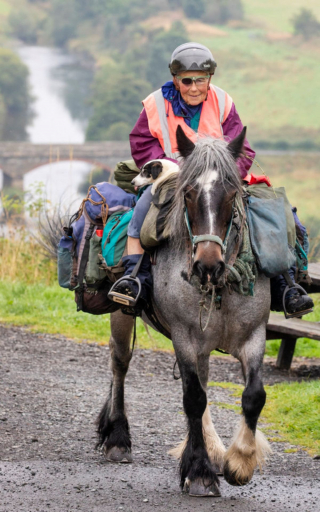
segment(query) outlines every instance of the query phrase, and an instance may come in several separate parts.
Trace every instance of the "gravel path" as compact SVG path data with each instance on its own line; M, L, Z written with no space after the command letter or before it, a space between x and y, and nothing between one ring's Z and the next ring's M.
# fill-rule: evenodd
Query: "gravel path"
M110 379L108 348L95 344L79 343L57 336L33 334L22 328L0 326L1 373L0 402L0 512L69 511L98 512L133 512L182 510L264 512L300 510L304 512L318 511L320 495L320 461L312 459L305 452L283 453L288 446L282 443L273 444L274 452L263 475L256 472L251 483L245 487L235 489L221 479L222 498L206 499L191 498L181 493L178 486L177 463L167 455L167 450L184 438L185 422L182 412L181 382L172 380L173 354L136 349L127 378L126 399L133 443L134 464L130 465L108 464L94 447L96 439L94 421L106 397ZM285 380L296 380L307 374L319 375L320 368L316 360L311 367L298 361L290 374L276 370L270 361L264 364L264 381L268 384ZM239 364L231 357L211 358L210 380L242 382ZM225 443L229 443L239 417L233 410L223 409L212 405L211 409L217 429ZM210 388L208 395L211 401L231 402L228 391L220 388Z

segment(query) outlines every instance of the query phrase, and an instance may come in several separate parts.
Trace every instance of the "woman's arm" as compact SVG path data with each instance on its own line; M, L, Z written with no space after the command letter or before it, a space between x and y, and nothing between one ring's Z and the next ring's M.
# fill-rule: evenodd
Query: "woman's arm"
M148 120L145 109L143 109L137 121L137 122L129 136L132 156L137 166L141 169L143 165L151 160L160 159L167 159L177 163L177 161L166 157L158 139L152 136L149 129Z
M233 102L230 111L227 117L223 123L222 122L223 134L227 141L232 140L242 132L243 125ZM241 177L244 178L248 173L251 167L253 161L248 158L242 157L238 159L237 164ZM255 151L252 150L247 139L245 139L244 150L247 155L252 159L256 158L255 157Z

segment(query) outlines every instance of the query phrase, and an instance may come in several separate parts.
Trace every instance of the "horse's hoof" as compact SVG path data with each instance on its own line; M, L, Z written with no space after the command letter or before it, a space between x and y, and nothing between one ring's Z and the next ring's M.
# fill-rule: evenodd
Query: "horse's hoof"
M130 452L124 448L113 447L108 450L105 450L105 454L107 462L120 463L132 463L132 460L133 461L131 452Z
M237 476L235 471L231 471L227 462L224 467L223 475L225 480L231 485L236 486L242 486L248 484L252 477L252 473L250 476L245 476L241 477Z
M198 479L194 481L186 481L184 488L185 491L188 492L189 496L196 497L220 497L221 495L218 485L216 484L215 483L207 487L204 486L202 479Z

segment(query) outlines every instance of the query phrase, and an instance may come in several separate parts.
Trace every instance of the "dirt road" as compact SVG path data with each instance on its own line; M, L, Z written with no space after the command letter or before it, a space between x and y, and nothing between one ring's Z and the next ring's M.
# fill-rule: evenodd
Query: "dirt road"
M127 379L127 406L133 442L134 464L126 466L106 463L100 452L93 450L96 441L94 421L107 394L110 377L108 348L84 343L80 344L61 337L33 334L23 329L0 326L0 368L1 372L0 401L0 512L71 511L96 512L139 512L180 510L262 512L299 510L303 512L318 512L320 499L320 460L314 460L304 452L284 453L286 445L282 443L272 444L274 452L263 475L256 472L251 483L243 488L231 487L221 479L221 498L192 499L181 492L178 485L177 462L167 455L167 450L184 438L185 422L182 412L181 382L172 379L173 355L136 349ZM242 382L239 364L231 358L219 357L211 360L210 380ZM240 417L233 411L212 405L211 409L217 429L226 444L230 443L231 435ZM276 370L267 362L264 369L264 381L269 384L287 379L287 375ZM227 389L209 388L209 401L233 403ZM296 364L296 372L292 372L290 379L296 379L309 372L308 368ZM320 369L314 365L313 372L317 373Z

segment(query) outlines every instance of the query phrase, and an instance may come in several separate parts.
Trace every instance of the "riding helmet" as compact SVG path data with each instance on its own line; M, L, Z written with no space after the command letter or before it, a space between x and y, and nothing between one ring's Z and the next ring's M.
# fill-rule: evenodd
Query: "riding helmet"
M193 42L185 43L177 47L172 54L169 66L172 76L176 75L184 71L206 71L208 74L213 75L217 66L217 65L211 52L208 48L201 44Z

